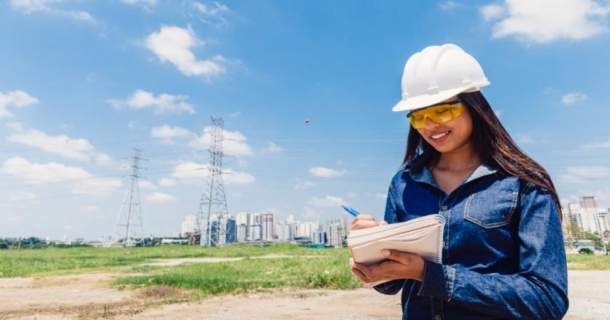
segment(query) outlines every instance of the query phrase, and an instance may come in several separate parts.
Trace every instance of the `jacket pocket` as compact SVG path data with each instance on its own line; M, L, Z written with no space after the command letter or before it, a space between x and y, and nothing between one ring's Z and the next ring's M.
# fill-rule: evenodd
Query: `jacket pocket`
M489 190L481 192L477 192L470 195L467 200L465 207L465 219L484 228L494 228L503 226L508 224L517 207L518 191L509 188L500 190Z

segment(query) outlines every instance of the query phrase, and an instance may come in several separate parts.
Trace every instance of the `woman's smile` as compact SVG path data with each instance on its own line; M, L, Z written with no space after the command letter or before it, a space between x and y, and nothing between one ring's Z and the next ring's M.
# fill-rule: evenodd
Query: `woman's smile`
M443 132L431 135L430 138L433 141L439 143L437 142L441 142L445 140L444 138L445 138L449 135L450 131L446 131L444 132Z

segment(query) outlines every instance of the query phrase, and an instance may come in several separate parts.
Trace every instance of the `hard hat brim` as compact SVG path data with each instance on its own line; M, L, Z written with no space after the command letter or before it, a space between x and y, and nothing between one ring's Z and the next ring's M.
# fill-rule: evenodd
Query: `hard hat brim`
M442 91L435 94L429 95L418 96L399 101L392 109L393 112L410 111L412 110L424 108L441 102L468 90L464 90L464 88L456 88ZM479 91L477 90L471 90L474 91Z

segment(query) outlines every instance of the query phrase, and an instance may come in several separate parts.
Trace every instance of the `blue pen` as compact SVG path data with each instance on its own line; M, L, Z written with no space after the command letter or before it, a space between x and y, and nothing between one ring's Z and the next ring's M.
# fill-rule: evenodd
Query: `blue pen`
M353 216L355 217L359 215L359 214L360 213L355 210L349 207L342 205L342 208Z

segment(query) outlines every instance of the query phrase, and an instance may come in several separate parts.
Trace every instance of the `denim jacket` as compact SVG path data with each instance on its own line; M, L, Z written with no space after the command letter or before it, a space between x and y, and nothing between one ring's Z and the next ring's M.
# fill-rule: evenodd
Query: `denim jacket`
M443 237L442 264L426 261L422 282L411 280L395 280L376 286L376 290L385 294L395 294L402 290L403 319L429 320L525 319L562 319L568 308L567 285L567 265L559 212L551 195L545 190L534 185L486 166L482 164L450 194L445 194L437 185L430 171L425 168L420 173L412 173L408 168L397 173L392 180L389 190L384 219L389 223L402 222L425 214L440 213L446 221Z

